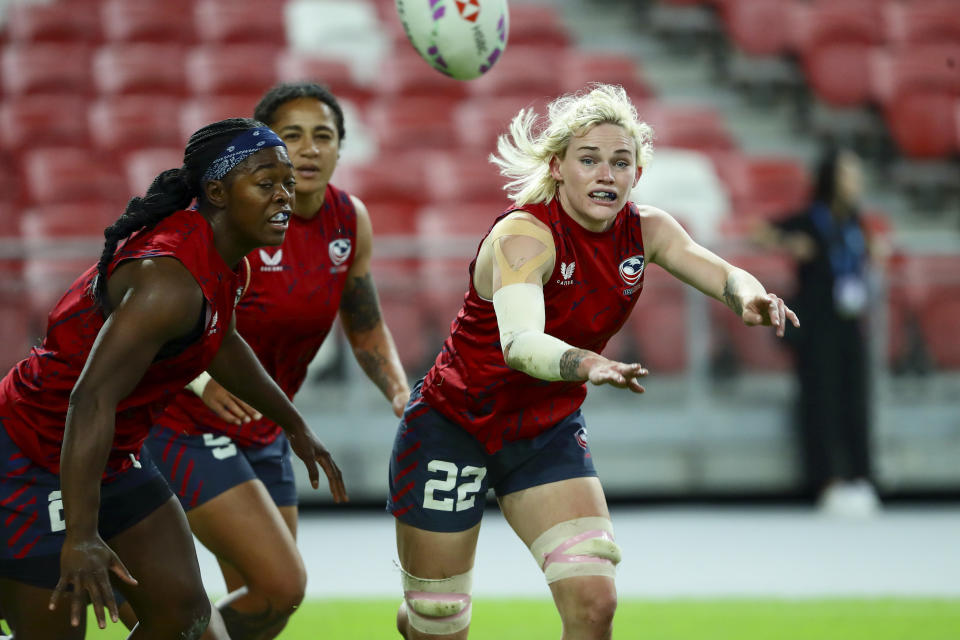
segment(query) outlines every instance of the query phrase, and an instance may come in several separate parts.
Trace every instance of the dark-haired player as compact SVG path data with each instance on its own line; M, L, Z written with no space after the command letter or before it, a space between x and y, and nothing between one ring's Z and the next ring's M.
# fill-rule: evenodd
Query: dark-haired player
M294 175L283 141L260 123L250 119L228 119L197 130L187 143L182 167L159 174L144 197L132 198L122 216L105 231L106 243L99 263L80 276L51 311L45 339L0 382L0 507L6 542L0 551L0 606L17 639L83 638L86 599L91 601L100 627L106 626L104 608L117 620L114 587L130 602L140 621L130 638L198 638L210 624L212 637L227 638L218 615L214 617L202 584L192 539L179 503L141 445L155 419L173 394L206 369L222 384L284 426L295 452L305 463L316 487L320 462L337 502L346 499L340 471L285 395L270 378L234 327L233 310L243 282L242 257L259 247L280 245L291 215Z
M264 94L253 115L270 126L286 144L297 180L295 204L283 246L256 250L249 258L252 271L249 287L237 307L237 327L265 367L290 399L299 390L310 364L338 314L357 361L387 399L398 417L409 397L409 387L388 328L380 314L377 294L370 272L372 233L369 216L361 200L330 184L345 131L341 106L327 89L314 83L280 84ZM217 604L233 640L272 638L279 633L304 596L306 571L296 546L297 498L287 440L275 421L258 417L245 422L245 408L215 381L202 379L194 383L206 403L219 409L223 418L211 411L193 392L182 391L167 408L147 442L153 457L180 499L195 535L219 559L229 594Z

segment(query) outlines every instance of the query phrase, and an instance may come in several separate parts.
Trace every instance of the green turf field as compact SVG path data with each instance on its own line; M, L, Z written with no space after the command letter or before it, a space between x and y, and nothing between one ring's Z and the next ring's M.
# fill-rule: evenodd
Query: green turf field
M742 600L622 601L617 611L614 638L621 640L960 640L960 600L892 599L888 600ZM400 638L392 629L398 599L390 600L308 601L280 636L285 640L392 640ZM542 600L497 600L481 599L474 604L471 640L558 640L560 635L559 621L550 601ZM120 639L127 637L122 629L112 624L107 631L98 631L92 623L87 638Z

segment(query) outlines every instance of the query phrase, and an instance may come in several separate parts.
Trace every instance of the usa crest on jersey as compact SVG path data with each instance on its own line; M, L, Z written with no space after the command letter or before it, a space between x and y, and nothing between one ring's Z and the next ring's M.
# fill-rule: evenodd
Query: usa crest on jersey
M339 238L329 242L328 249L329 256L335 268L330 270L333 271L340 270L335 267L340 267L349 258L352 248L352 244L350 238Z

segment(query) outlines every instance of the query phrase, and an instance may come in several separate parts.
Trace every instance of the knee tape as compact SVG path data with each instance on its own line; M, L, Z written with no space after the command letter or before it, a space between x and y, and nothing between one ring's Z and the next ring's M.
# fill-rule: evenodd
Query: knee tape
M421 633L437 635L455 633L469 626L471 611L472 569L466 573L443 579L421 579L403 571L404 605L410 625Z
M607 517L585 517L562 522L552 527L541 535L531 544L530 549L545 575L548 584L569 577L594 575L615 577L615 565L621 561L621 550L614 540L612 524Z

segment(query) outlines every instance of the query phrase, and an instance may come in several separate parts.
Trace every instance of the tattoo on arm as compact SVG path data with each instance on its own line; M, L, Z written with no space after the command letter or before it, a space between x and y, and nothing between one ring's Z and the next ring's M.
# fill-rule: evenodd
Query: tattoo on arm
M363 276L354 278L348 282L343 292L340 304L341 318L346 329L353 332L367 332L376 327L381 321L381 316L375 288L371 274L367 273Z
M354 354L360 366L371 381L386 395L388 392L390 381L386 371L387 359L375 349L373 350L356 350Z
M724 288L723 297L725 304L735 312L738 316L742 316L743 312L743 307L739 297L735 294L732 279L728 277Z
M571 348L562 354L559 367L562 379L571 381L581 379L578 373L579 367L583 360L589 353L583 349Z

